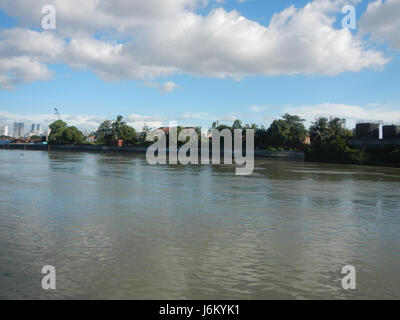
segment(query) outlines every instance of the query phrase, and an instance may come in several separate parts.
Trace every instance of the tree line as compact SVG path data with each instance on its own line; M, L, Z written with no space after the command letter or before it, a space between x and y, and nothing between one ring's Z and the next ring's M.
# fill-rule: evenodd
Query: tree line
M231 125L221 124L217 121L212 124L209 130L216 129L220 131L224 129L234 130L237 129L242 129L244 135L246 129L253 129L255 134L255 149L283 150L295 150L302 151L308 149L318 152L324 152L334 153L339 150L347 150L346 138L352 135L351 131L347 130L343 127L342 121L338 118L333 118L329 119L322 117L315 120L308 131L304 125L305 120L296 115L284 114L281 118L273 121L268 128L263 125L249 124L243 124L241 120L237 119ZM90 136L94 136L98 145L116 145L118 140L122 140L124 145L133 146L147 146L151 143L146 141L146 137L150 129L145 125L140 133L125 122L122 116L117 116L116 120L107 120L102 123L96 131L91 133ZM66 122L59 120L49 126L51 132L49 136L49 144L79 145L87 143L86 138L83 133L73 126L68 126ZM201 127L195 127L196 132L201 135ZM308 147L307 138L310 138L311 145ZM185 127L178 127L178 133Z

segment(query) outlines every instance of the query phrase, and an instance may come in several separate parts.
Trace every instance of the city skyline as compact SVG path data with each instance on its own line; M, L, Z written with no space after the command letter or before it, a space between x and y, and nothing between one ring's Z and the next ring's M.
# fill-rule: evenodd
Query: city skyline
M48 130L47 125L45 130L42 129L42 125L37 123L27 123L19 121L15 121L10 127L9 125L0 123L0 136L7 136L15 138L21 138L31 136L38 136L45 135L46 137ZM9 129L12 128L12 130Z

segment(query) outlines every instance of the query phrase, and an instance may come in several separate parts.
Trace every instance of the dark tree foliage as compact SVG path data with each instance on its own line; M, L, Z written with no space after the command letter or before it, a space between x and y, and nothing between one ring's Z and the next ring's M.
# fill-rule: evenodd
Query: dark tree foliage
M305 120L295 115L286 114L282 116L282 119L274 120L264 135L266 140L265 145L276 148L280 149L293 150L299 150L303 148L303 144L307 133L303 123Z
M102 123L98 129L96 133L97 140L99 144L110 145L118 144L117 143L118 140L123 140L125 144L131 145L139 143L139 137L136 132L135 129L127 125L123 120L123 116L117 116L116 120L113 121L107 120Z
M309 154L311 156L315 159L322 160L345 161L361 161L363 157L363 152L359 150L354 150L349 147L347 143L347 138L351 136L351 132L345 129L341 119L335 118L328 119L324 117L319 117L310 127L310 134L311 144Z
M68 127L67 123L61 120L57 120L49 126L51 132L49 136L49 143L57 145L75 145L84 143L84 138L83 133L73 126L72 127Z

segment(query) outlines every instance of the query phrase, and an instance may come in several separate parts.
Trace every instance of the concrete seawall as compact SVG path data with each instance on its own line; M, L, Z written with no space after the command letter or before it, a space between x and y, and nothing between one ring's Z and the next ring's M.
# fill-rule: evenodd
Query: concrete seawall
M4 144L0 145L0 149L18 150L47 151L67 151L90 152L115 152L136 153L145 154L147 149L146 147L129 147L105 146L83 145L54 145L32 144ZM304 160L304 152L284 151L280 151L260 150L254 150L255 157L278 158L295 159ZM223 151L221 151L221 155L223 155Z

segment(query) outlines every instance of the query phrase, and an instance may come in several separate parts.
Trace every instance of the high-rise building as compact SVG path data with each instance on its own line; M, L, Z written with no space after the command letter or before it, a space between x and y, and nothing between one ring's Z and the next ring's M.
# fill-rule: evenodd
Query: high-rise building
M1 127L0 128L0 136L8 136L8 126L3 126Z
M15 121L14 126L14 135L13 133L14 138L20 138L25 136L24 127L24 123L16 123Z
M34 124L34 122L31 126L31 129L29 133L29 136L40 136L42 134L41 129L41 125L39 124Z

